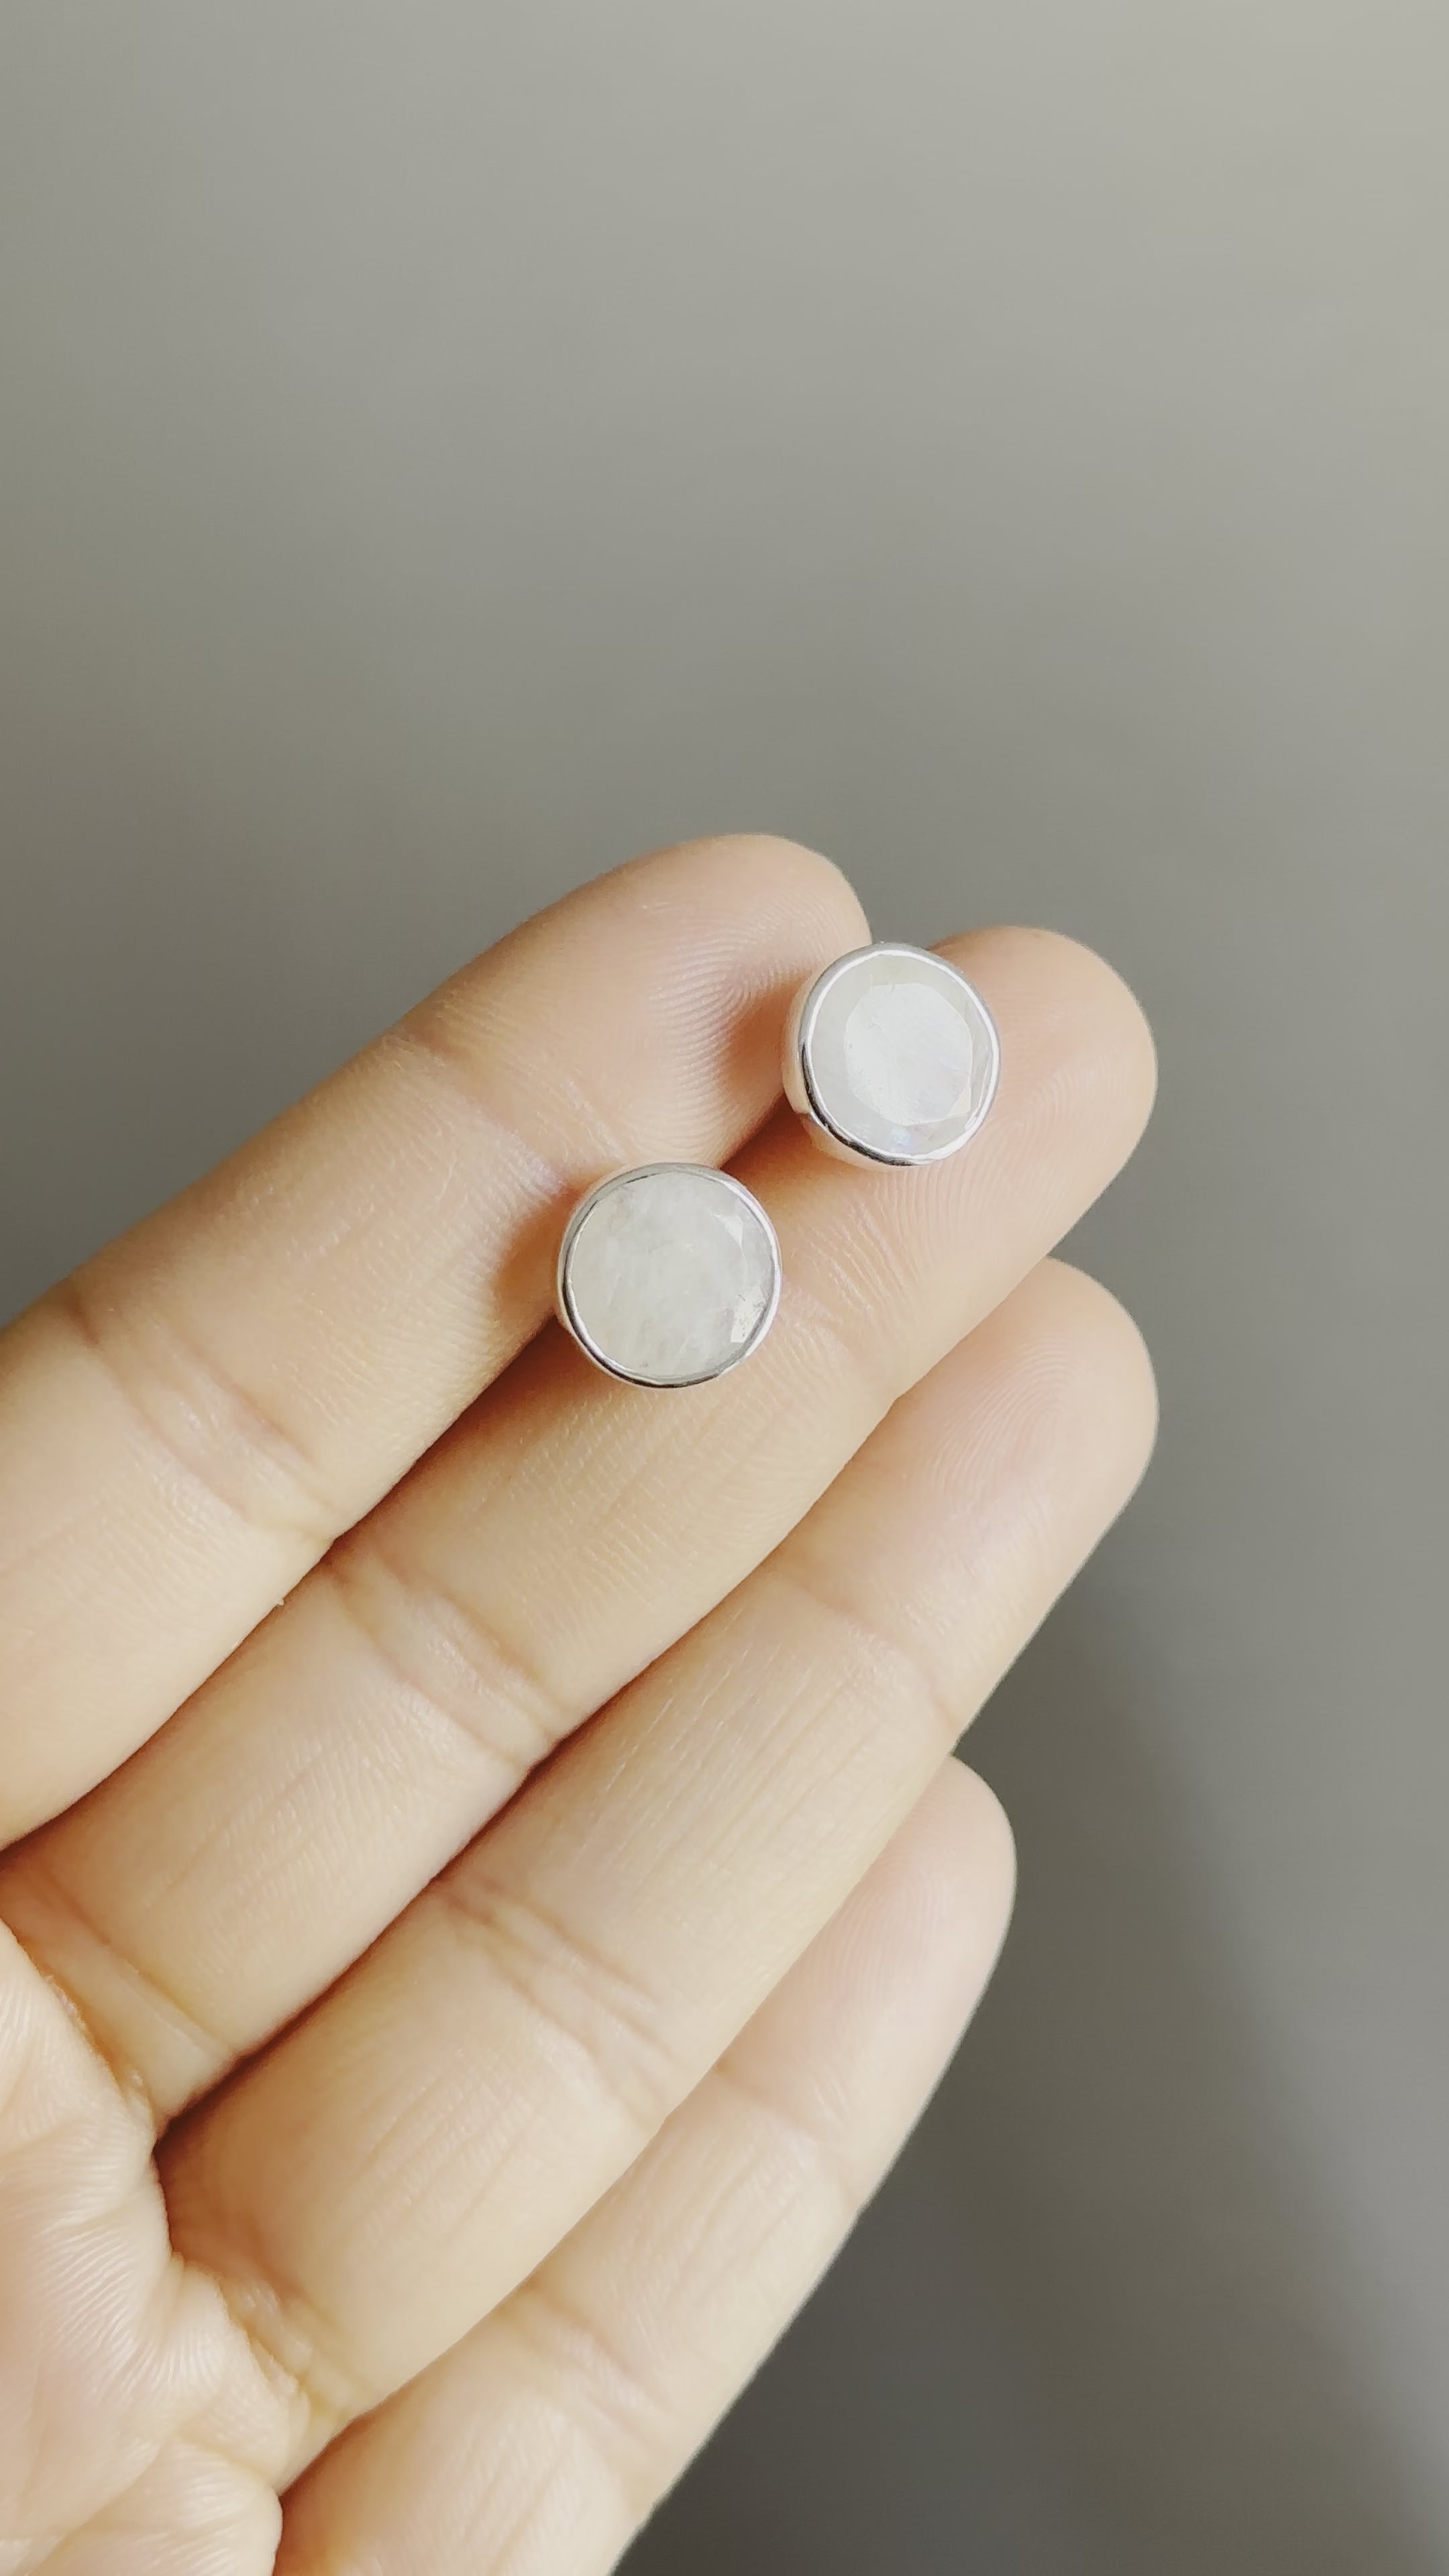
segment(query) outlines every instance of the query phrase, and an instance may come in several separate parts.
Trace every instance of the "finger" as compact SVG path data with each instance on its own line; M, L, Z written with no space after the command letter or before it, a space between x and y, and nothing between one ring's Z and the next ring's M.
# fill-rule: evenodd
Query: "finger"
M551 1301L551 1262L565 1205L605 1167L649 1155L718 1160L764 1116L778 1088L777 1038L788 995L804 974L860 935L859 905L829 863L779 841L734 839L662 854L601 880L516 932L208 1178L79 1270L0 1340L0 1706L5 1709L0 1842L55 1812L113 1767L210 1673L336 1536L365 1512L537 1328Z
M775 1332L748 1369L714 1387L663 1399L616 1386L582 1365L561 1336L546 1337L135 1761L0 1871L0 1910L73 1997L115 2064L131 2069L162 2119L259 2044L340 1973L516 1789L526 1769L742 1580L821 1492L900 1390L934 1364L1073 1222L1131 1149L1151 1098L1152 1050L1138 1007L1112 972L1074 943L1038 933L999 930L952 944L1002 1024L1005 1068L997 1109L971 1152L933 1171L864 1176L817 1154L789 1118L754 1143L737 1167L767 1199L781 1234L787 1286Z
M631 2161L835 1909L920 1793L953 1738L1133 1486L1152 1433L1151 1381L1136 1333L1102 1290L1048 1264L895 1410L804 1523L755 1576L569 1745L298 2029L175 2132L164 2167L178 2246L230 2282L235 2309L303 2385L319 2436L409 2378L515 2286Z
M1014 1872L1009 1828L991 1792L957 1763L948 1762L845 1906L610 2195L495 2314L401 2394L332 2448L288 2498L278 2576L365 2565L374 2576L603 2576L795 2313L913 2127L987 1981L1008 1920Z

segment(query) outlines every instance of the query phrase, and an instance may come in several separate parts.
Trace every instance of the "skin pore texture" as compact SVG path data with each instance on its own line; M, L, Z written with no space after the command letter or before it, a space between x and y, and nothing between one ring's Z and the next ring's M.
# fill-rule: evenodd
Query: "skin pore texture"
M793 992L870 932L838 871L792 843L738 836L651 855L583 889L503 941L207 1178L88 1263L0 1339L0 2576L602 2576L780 2334L918 2117L987 1980L1011 1907L1012 1840L991 1793L951 1756L959 1734L1133 1490L1154 1436L1153 1380L1135 1329L1107 1294L1050 1253L1131 1152L1152 1102L1153 1050L1138 1007L1107 966L1065 938L1009 928L944 941L1001 1029L1000 1093L965 1151L928 1169L862 1172L819 1155L778 1095L780 1034ZM658 1393L607 1379L548 1318L567 1213L608 1170L666 1161L727 1165L769 1211L785 1267L778 1320L744 1366L710 1384Z

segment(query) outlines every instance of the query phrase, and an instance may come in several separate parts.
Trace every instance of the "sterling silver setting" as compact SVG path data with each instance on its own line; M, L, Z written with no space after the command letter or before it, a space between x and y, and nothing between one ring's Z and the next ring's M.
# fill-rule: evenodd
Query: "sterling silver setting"
M565 1329L595 1366L623 1383L652 1388L694 1386L726 1374L757 1350L775 1319L783 1286L779 1241L766 1211L741 1182L712 1166L657 1162L620 1170L605 1177L578 1202L565 1227L557 1262L556 1307Z
M782 1075L787 1096L818 1147L856 1166L909 1167L939 1162L956 1153L978 1132L995 1098L1002 1063L999 1035L987 1005L970 981L939 954L903 943L881 942L846 953L800 989L786 1022Z

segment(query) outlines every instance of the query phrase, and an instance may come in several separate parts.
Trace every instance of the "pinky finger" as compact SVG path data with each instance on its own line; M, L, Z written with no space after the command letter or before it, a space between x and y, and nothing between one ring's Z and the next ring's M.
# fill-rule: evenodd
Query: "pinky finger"
M1009 1916L1014 1872L1010 1832L990 1790L951 1761L840 1913L629 2172L523 2286L465 2340L327 2452L289 2496L277 2576L603 2576L773 2345L832 2257L917 2119L988 1980Z

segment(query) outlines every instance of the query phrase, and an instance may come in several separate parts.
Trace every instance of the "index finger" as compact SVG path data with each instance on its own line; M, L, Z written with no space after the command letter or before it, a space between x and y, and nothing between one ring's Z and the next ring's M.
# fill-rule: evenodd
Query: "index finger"
M0 1710L0 1844L30 1829L93 1785L161 1724L347 1527L367 1512L529 1338L549 1311L557 1234L570 1201L607 1167L648 1158L719 1161L765 1116L778 1090L778 1034L789 995L804 975L861 937L860 905L831 864L789 843L748 836L686 846L630 864L540 915L488 953L213 1173L78 1270L0 1338Z

